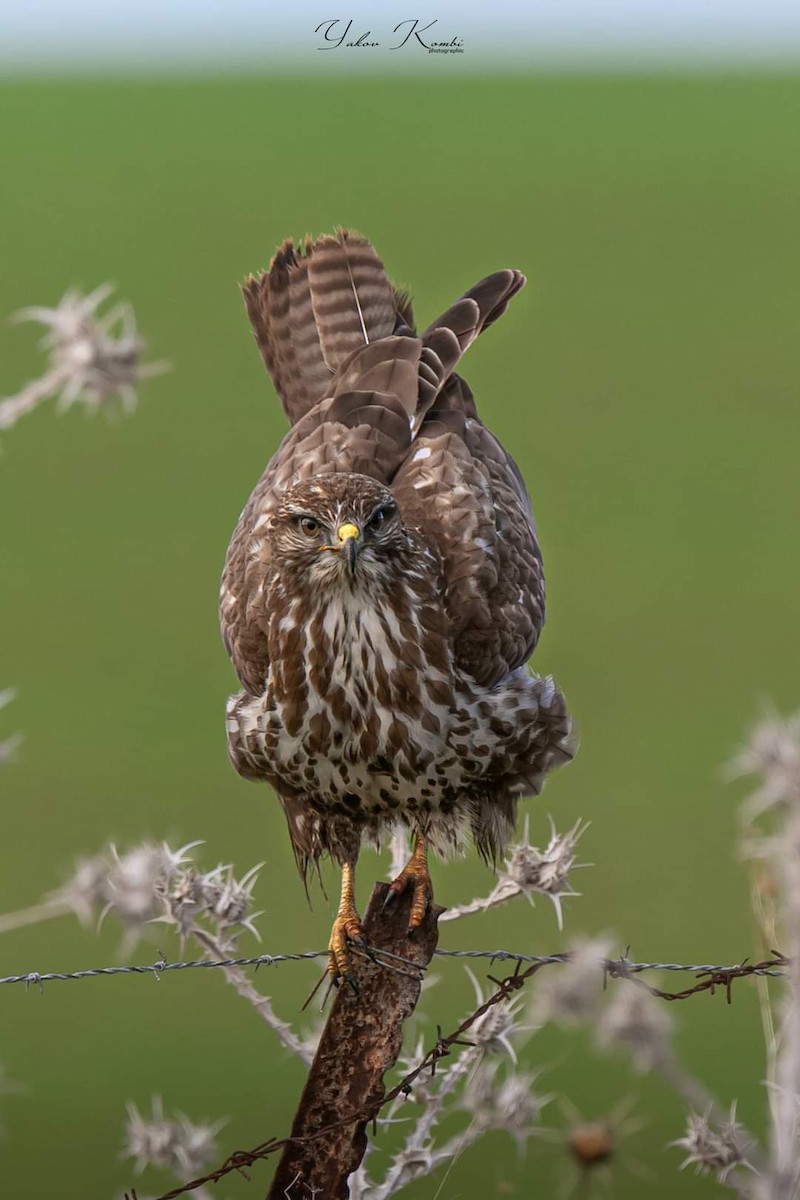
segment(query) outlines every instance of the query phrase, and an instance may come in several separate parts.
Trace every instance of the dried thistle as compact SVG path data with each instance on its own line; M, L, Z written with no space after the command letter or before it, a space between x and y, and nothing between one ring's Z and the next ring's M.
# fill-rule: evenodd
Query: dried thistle
M183 866L189 862L187 852L201 843L192 842L173 852L166 843L145 842L122 855L111 845L111 866L107 875L104 889L106 901L101 917L112 911L121 919L135 939L145 925L161 917L161 910L168 902L170 890Z
M565 1181L564 1196L576 1188L580 1194L588 1194L592 1184L607 1176L612 1168L622 1164L629 1172L642 1175L641 1165L627 1156L627 1139L643 1127L641 1120L630 1113L637 1101L634 1096L627 1096L608 1112L596 1118L588 1118L566 1097L560 1098L559 1105L567 1121L566 1129L545 1131L565 1147L570 1161L565 1166Z
M741 847L744 856L757 861L752 886L753 907L767 945L778 945L787 959L785 981L776 998L765 985L760 990L762 1018L767 1048L767 1075L769 1123L768 1135L769 1157L763 1194L778 1200L795 1196L800 1185L800 961L800 711L784 719L773 711L751 731L747 744L732 766L732 773L758 775L760 785L741 808L746 832Z
M107 282L85 296L75 290L69 290L55 308L35 306L20 310L13 318L17 321L37 321L48 328L40 344L49 354L48 368L42 376L28 384L16 395L0 401L0 430L10 428L24 415L49 398L58 396L57 407L61 412L79 402L90 411L108 407L115 399L119 399L122 410L129 412L135 408L139 383L142 379L169 369L165 362L141 364L141 355L145 344L137 332L134 312L128 303L118 303L101 316L98 310L114 289Z
M569 961L557 972L539 977L539 986L531 1008L531 1013L535 1021L542 1024L552 1021L565 1025L574 1025L593 1018L597 1010L604 979L604 967L611 950L610 940L603 935L592 939L583 939L576 942L571 950Z
M742 813L750 822L771 808L800 807L800 710L785 719L773 711L751 729L746 744L726 768L730 777L753 775L761 776L761 785L748 799Z
M521 1150L528 1140L539 1128L542 1109L554 1098L550 1095L540 1095L535 1091L536 1075L513 1070L502 1073L498 1062L483 1064L468 1083L464 1093L463 1107L472 1116L472 1131L477 1137L491 1130L504 1130L512 1136Z
M618 1046L626 1048L641 1071L646 1071L664 1060L670 1052L669 1043L672 1030L672 1019L663 1002L659 1002L651 993L629 981L617 980L612 996L599 1015L596 1025L597 1043L602 1047Z
M736 1105L734 1101L727 1119L714 1127L709 1109L702 1114L690 1111L687 1118L685 1135L669 1144L683 1149L688 1153L680 1168L694 1164L698 1174L715 1176L720 1183L725 1183L732 1171L738 1167L754 1170L753 1166L746 1156L746 1144L743 1140L743 1128L736 1120Z
M203 877L203 893L206 915L221 933L244 927L260 941L260 936L253 922L262 912L252 913L252 892L264 863L259 863L237 881L231 864L217 867Z
M60 904L63 910L73 911L83 925L88 926L98 913L109 901L108 879L112 864L109 854L105 852L88 858L79 859L72 874L65 884L54 892L49 899Z
M210 1123L195 1124L181 1112L170 1118L165 1116L161 1096L153 1096L151 1103L151 1113L149 1117L142 1115L134 1104L128 1104L122 1157L135 1159L135 1169L140 1173L148 1166L173 1172L182 1180L189 1180L209 1165L217 1155L216 1135L226 1123L225 1119Z
M194 864L175 872L160 897L164 909L155 920L178 926L182 940L198 931L198 922L203 921L210 925L227 950L232 948L239 931L246 928L260 940L260 936L253 922L261 913L251 913L252 891L263 863L254 867L237 881L231 864L217 866L204 874Z
M524 1003L523 997L520 995L509 1002L492 1006L473 1023L469 1031L469 1040L481 1055L497 1055L506 1056L516 1064L517 1056L513 1043L514 1039L524 1032L530 1032L530 1027L523 1026L518 1019ZM470 969L466 968L475 992L475 1008L481 1008L485 1002L486 998L476 977Z
M568 1130L567 1146L575 1162L584 1170L591 1171L610 1162L616 1152L617 1140L615 1132L607 1118L597 1121L578 1123Z
M551 902L556 912L559 931L563 926L562 898L581 895L572 886L569 872L590 865L575 862L577 843L590 825L580 820L565 834L558 834L550 818L551 837L545 848L540 850L531 844L529 838L529 818L526 817L521 842L512 846L503 868L498 871L497 883L489 895L465 905L448 909L439 920L446 921L489 910L518 896L525 896L532 905L536 894L545 895Z

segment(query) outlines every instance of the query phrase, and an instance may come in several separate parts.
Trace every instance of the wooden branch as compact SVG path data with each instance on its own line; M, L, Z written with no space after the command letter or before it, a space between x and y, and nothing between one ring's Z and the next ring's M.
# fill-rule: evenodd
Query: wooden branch
M385 1094L384 1073L394 1065L402 1047L402 1026L418 1004L422 979L389 970L364 958L353 956L358 995L347 985L339 989L307 1079L291 1131L292 1140L303 1138L337 1122L347 1113L373 1111ZM311 1200L317 1196L330 1200L348 1200L348 1176L358 1168L367 1147L366 1120L336 1126L326 1135L306 1141L290 1141L283 1153L266 1200ZM380 882L374 887L363 925L369 946L401 956L422 967L428 966L437 944L440 907L432 905L421 928L409 938L410 890L386 910L382 909L389 885Z

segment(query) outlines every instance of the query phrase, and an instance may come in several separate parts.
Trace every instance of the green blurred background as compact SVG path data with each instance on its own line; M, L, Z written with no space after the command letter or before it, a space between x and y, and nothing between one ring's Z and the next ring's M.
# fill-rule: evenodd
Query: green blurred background
M534 498L548 569L550 618L534 664L563 685L582 731L580 755L527 810L540 845L551 813L560 827L587 817L581 899L569 900L563 936L547 903L512 907L443 928L442 945L557 951L579 932L610 931L636 958L731 962L754 950L746 877L735 859L735 806L742 791L719 773L766 695L784 709L798 702L797 390L800 76L717 72L706 75L567 74L335 79L305 77L3 83L0 312L57 301L67 288L112 280L133 304L154 357L171 359L174 372L146 383L134 418L110 421L40 409L3 438L0 683L20 689L0 728L26 735L17 763L3 769L2 911L28 906L67 876L76 857L114 841L205 839L202 862L266 863L256 891L265 952L323 945L332 905L317 894L309 912L275 800L228 767L222 705L235 681L217 635L216 589L230 530L285 425L245 322L236 281L266 261L281 238L352 223L372 238L394 278L411 285L423 324L486 272L521 267L530 283L504 319L470 353L466 372L486 420L517 456ZM138 1181L118 1156L126 1100L147 1108L153 1093L195 1118L229 1115L221 1155L287 1132L303 1073L219 975L186 973L161 979L131 977L1 990L0 1060L25 1091L0 1099L6 1134L0 1146L5 1194L23 1199L155 1194L168 1183L153 1173ZM633 1077L625 1061L595 1055L586 1036L547 1030L524 1048L525 1066L548 1065L540 1086L568 1095L587 1116L598 1116L629 1094L645 1122L613 1174L614 1196L710 1196L717 1185L677 1172L683 1108L656 1079ZM755 1128L763 1123L763 1052L755 987L742 985L729 1009L719 994L676 1006L681 1056ZM458 1160L445 1181L427 1177L407 1193L416 1198L549 1195L564 1180L564 1149L535 1140L524 1157L498 1133ZM78 968L116 961L121 933L111 918L98 935L67 917L1 937L0 974ZM428 1041L466 1012L474 993L460 963L441 962L419 1026ZM8 395L39 370L34 327L3 328L1 391ZM491 889L492 873L471 857L434 870L438 900L459 903ZM257 976L285 1017L295 1019L318 969L298 964ZM219 1197L262 1196L272 1166L217 1186ZM179 941L160 926L134 959L179 956ZM387 864L364 854L360 899ZM260 952L248 934L241 951Z

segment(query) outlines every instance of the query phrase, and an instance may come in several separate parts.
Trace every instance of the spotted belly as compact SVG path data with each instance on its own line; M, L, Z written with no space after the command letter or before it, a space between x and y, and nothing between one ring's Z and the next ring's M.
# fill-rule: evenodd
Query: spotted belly
M492 688L480 688L468 677L457 678L451 706L433 704L413 719L377 705L362 712L351 707L345 720L336 719L329 704L309 704L298 728L294 713L286 713L269 690L260 698L240 694L229 701L227 728L231 757L240 775L270 782L278 792L302 796L315 812L350 818L357 822L377 824L469 809L492 799L539 791L546 772L572 754L565 749L570 728L562 698L550 679L537 678L521 668Z

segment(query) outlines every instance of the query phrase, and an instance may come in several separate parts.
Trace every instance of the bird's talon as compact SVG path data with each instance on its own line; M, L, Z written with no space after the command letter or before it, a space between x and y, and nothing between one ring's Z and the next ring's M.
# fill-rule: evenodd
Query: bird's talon
M334 921L328 947L329 955L328 972L338 987L343 979L352 986L356 992L357 988L351 966L350 945L357 946L363 949L367 944L358 914L353 909L339 914Z
M397 896L406 891L410 885L413 890L408 932L410 937L422 925L433 898L432 883L427 865L424 840L418 834L413 855L397 878L391 883L384 904L384 908L391 904Z

